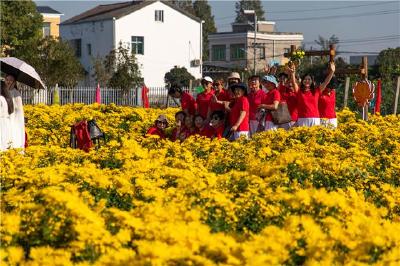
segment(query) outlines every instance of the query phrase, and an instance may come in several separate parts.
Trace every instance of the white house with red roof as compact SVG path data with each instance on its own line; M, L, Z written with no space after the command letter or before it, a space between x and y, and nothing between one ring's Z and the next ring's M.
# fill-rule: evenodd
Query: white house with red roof
M197 79L201 77L202 37L202 24L200 19L184 11L165 1L130 1L130 2L102 5L96 7L71 18L60 24L60 34L62 39L70 41L75 50L76 54L86 71L86 83L93 83L93 58L106 56L112 49L117 48L120 42L130 47L131 51L136 55L145 84L150 87L165 86L164 75L175 66L184 67Z

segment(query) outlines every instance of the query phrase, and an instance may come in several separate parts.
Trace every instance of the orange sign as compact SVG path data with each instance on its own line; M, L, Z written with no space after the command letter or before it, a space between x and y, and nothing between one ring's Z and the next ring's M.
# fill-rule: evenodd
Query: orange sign
M356 82L354 86L353 87L353 94L354 98L358 105L364 107L374 96L374 85L371 81L367 80L363 80L363 81Z

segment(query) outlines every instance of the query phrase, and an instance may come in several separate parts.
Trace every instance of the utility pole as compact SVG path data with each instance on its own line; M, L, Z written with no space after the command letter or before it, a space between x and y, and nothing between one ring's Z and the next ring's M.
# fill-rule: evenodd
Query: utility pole
M257 16L255 10L254 13L254 44L253 42L254 50L254 64L253 62L254 68L254 74L255 76L257 71L256 68L256 44L257 28Z
M254 16L254 35L253 48L254 52L253 59L254 75L256 75L257 70L256 69L256 47L257 29L257 16L255 10L242 10L243 14L247 16L252 15Z

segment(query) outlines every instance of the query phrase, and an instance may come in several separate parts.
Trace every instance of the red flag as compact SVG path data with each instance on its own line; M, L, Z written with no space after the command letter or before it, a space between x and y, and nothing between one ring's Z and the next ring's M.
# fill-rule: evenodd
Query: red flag
M142 91L142 98L143 106L144 108L148 108L150 107L149 102L148 95L149 89L145 86L147 85L143 84Z
M99 82L96 89L95 101L96 103L101 104L101 94Z
M378 79L377 84L377 89L375 105L374 111L375 115L376 113L380 113L381 97L381 79Z

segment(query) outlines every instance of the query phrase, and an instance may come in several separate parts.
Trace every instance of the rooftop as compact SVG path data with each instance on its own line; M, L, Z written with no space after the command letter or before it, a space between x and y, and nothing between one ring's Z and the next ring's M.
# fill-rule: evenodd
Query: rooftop
M158 2L153 0L136 0L138 1L133 1L111 4L106 4L97 6L80 14L69 19L60 24L64 25L69 24L74 24L94 21L107 20L115 18L117 19L127 15L153 3ZM202 20L181 9L172 4L167 1L159 1L181 13L199 22Z
M37 12L41 13L42 14L57 14L61 15L63 14L59 12L48 6L37 6L36 8Z

